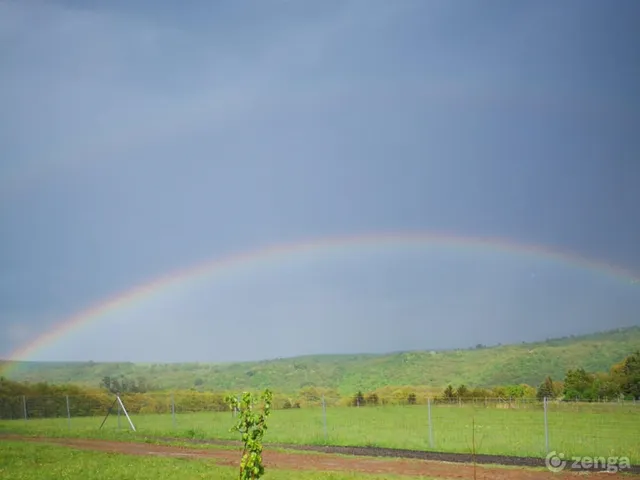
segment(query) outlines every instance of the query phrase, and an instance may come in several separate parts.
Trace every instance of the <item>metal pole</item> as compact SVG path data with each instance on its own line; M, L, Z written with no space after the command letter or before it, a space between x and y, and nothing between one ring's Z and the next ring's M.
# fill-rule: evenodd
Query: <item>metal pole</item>
M27 396L23 395L23 404L24 420L26 421L28 417L27 412L27 408L26 397Z
M172 417L173 427L174 429L176 428L176 424L175 405L174 394L172 391L171 398L171 407Z
M99 428L100 429L102 428L108 417L111 413L111 411L116 403L117 401L117 396L116 398L109 408L106 415L103 420Z
M545 444L546 452L549 453L549 441L548 420L548 412L547 401L547 397L544 397L543 403L544 407L544 420L545 440Z
M431 402L430 398L427 399L428 403L428 420L429 438L430 448L432 449L434 448L433 431L432 419L431 410Z
M136 431L135 427L128 414L119 396L117 396L117 400L125 415L131 427L134 432Z
M326 404L324 394L322 397L323 421L325 442L326 444L328 440L327 424L326 411Z
M71 429L71 423L70 406L69 397L70 396L66 395L66 404L67 414L68 424L68 428Z

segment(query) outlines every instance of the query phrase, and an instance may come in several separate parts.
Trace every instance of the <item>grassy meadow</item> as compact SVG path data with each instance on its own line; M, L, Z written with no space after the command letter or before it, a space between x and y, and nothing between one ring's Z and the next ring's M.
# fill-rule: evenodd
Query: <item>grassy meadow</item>
M424 405L349 408L345 407L326 408L326 418L321 407L272 411L265 441L274 443L366 446L467 453L472 452L474 436L476 453L544 457L546 453L544 411L539 403L524 403L515 408L499 408L495 405L432 405L431 410L431 429L429 425L429 408ZM549 448L568 455L611 456L627 456L633 464L640 463L640 404L627 403L616 404L549 403L547 416ZM111 437L119 432L118 438L164 437L239 440L238 435L228 431L235 421L230 412L203 412L197 413L131 415L137 432L126 433L130 428L124 415L111 415L99 431L103 417L14 420L0 421L0 433L15 433L52 436Z
M0 452L0 478L16 480L57 480L61 479L74 480L134 479L139 480L199 480L204 478L229 479L237 479L238 467L216 465L213 460L190 460L152 456L148 457L79 450L63 446L30 443L26 442L2 441ZM394 479L401 480L409 477L370 475L351 473L290 471L267 469L264 478L271 480L289 480L293 478L301 480L369 480ZM427 477L417 477L427 480Z

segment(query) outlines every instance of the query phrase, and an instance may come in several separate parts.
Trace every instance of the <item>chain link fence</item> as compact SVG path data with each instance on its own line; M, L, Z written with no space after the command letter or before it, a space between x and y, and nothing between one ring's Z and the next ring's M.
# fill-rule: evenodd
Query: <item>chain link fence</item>
M277 443L355 446L531 457L543 457L553 450L567 455L614 456L629 457L635 464L640 462L640 401L586 402L538 401L534 399L493 398L451 399L413 398L405 405L389 405L374 398L349 400L336 396L305 399L302 406L294 399L280 398L270 418L268 441ZM113 394L0 397L0 432L58 434L63 430L78 435L129 430L134 425L137 433L150 437L237 440L237 435L229 431L234 422L234 414L225 403L223 394L192 393L124 394L120 397L125 412Z

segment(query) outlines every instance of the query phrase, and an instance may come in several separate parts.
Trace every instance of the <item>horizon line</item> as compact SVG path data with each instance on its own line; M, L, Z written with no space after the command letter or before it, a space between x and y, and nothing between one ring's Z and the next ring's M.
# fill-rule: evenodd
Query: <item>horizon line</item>
M377 352L331 353L318 353L304 354L282 357L273 357L255 360L221 361L132 361L125 360L107 361L81 360L22 360L0 359L0 364L25 364L29 363L36 364L113 364L156 365L202 364L207 365L233 365L251 363L271 362L309 357L321 357L376 356L385 356L405 353L440 352L469 351L505 347L539 344L567 339L578 339L600 334L608 334L631 330L640 329L640 324L595 331L576 335L572 334L558 337L549 337L543 340L537 340L506 343L498 343L489 345L479 344L474 346L451 348L430 348ZM478 345L483 347L478 349ZM3 372L0 372L1 377Z

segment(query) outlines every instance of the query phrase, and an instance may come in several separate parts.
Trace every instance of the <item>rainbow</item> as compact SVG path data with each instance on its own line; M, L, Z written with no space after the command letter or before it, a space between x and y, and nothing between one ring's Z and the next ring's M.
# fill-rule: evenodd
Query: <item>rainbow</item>
M546 246L518 243L504 238L475 236L471 237L440 233L408 232L404 233L379 233L326 237L290 243L277 244L251 251L232 254L167 274L129 289L57 323L54 327L31 342L12 352L3 372L8 374L16 361L26 360L40 349L82 326L98 320L108 313L113 313L131 306L144 299L161 293L173 286L185 284L198 278L213 273L222 275L244 265L251 269L257 264L267 261L279 262L292 255L304 253L316 254L350 246L363 247L369 245L403 247L414 245L437 245L504 252L508 252L548 259L586 269L595 271L601 274L614 276L631 283L640 283L640 275L617 266Z

